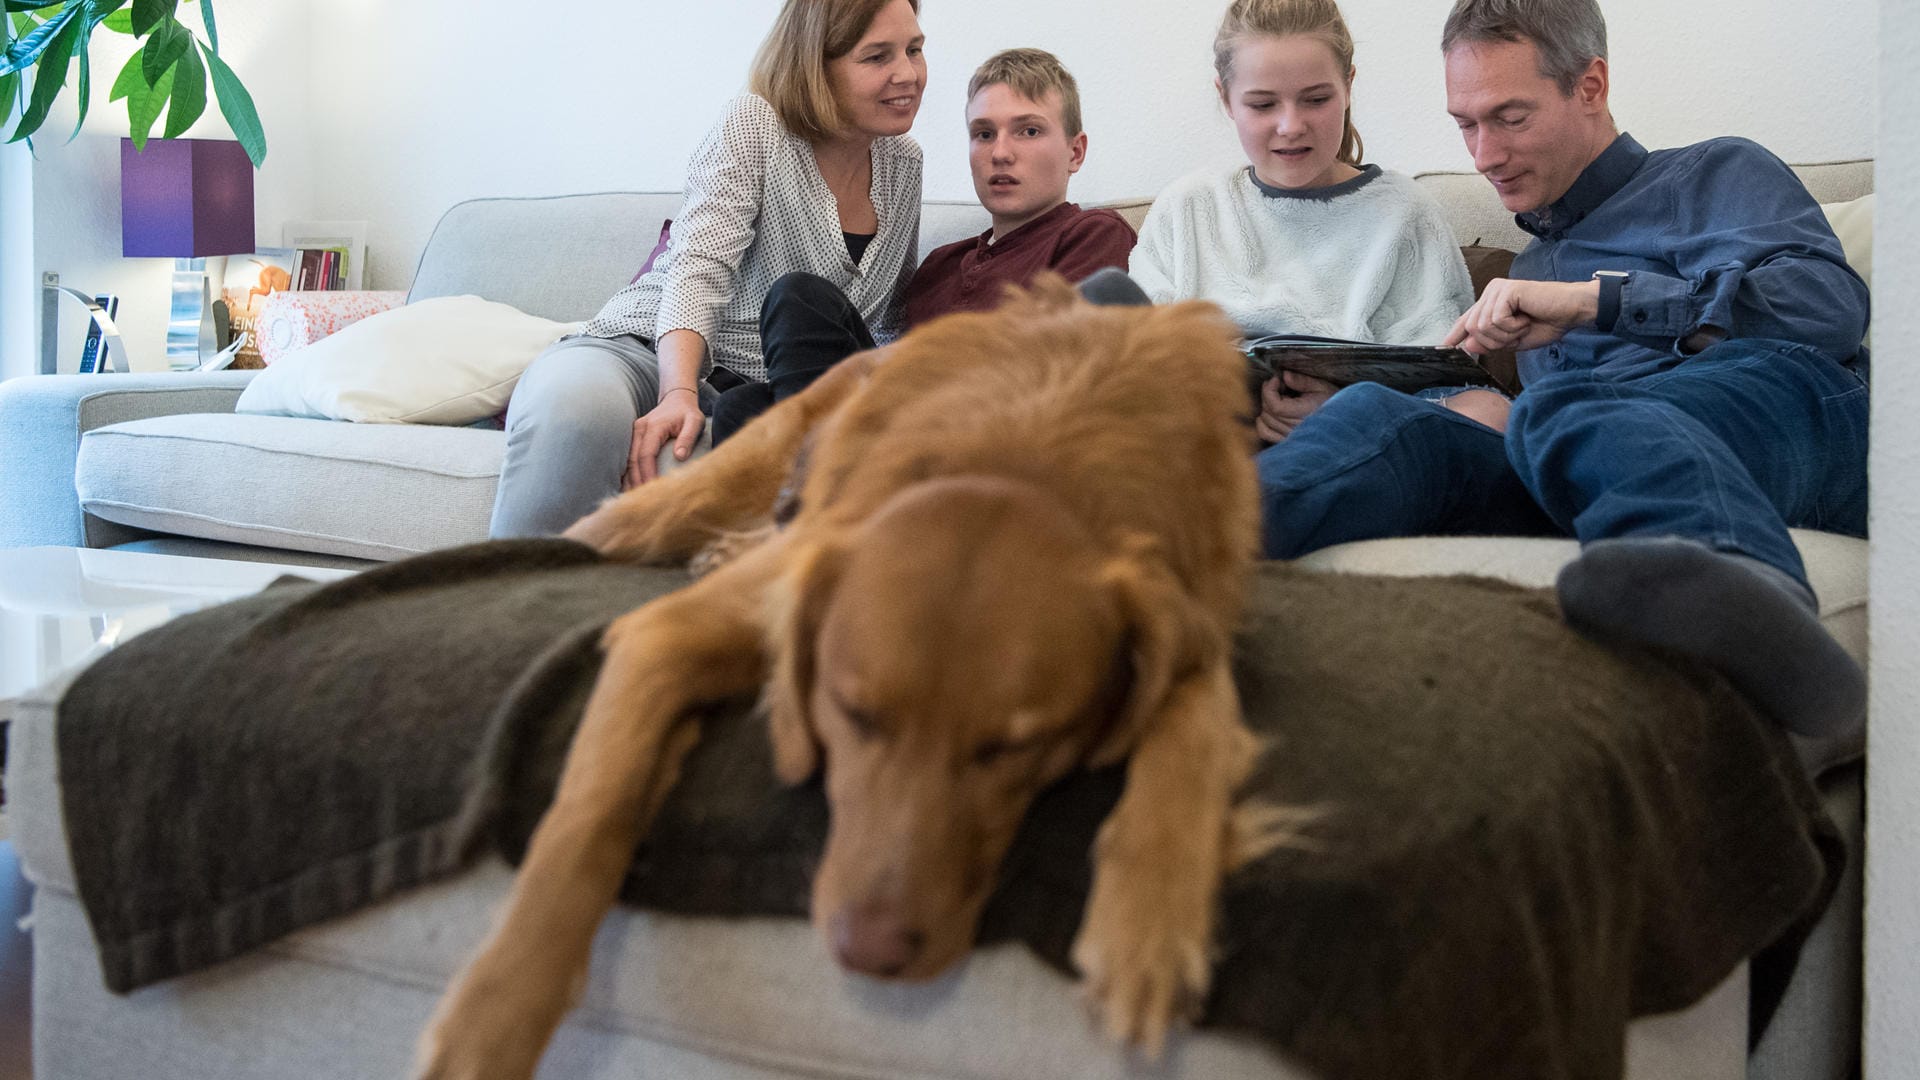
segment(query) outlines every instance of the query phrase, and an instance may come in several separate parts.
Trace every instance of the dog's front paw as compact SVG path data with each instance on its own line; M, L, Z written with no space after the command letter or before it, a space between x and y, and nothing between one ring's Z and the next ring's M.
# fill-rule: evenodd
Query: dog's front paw
M546 1019L552 1010L505 985L468 976L462 978L441 1005L418 1043L413 1080L531 1080L558 1018Z
M1197 1015L1209 985L1208 919L1183 918L1169 909L1139 902L1145 897L1123 898L1097 887L1071 956L1082 977L1082 991L1101 1024L1112 1038L1141 1048L1149 1058L1158 1058L1170 1028Z

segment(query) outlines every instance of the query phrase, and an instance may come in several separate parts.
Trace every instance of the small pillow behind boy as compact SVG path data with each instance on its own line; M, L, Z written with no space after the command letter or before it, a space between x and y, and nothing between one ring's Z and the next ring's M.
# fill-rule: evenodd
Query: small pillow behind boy
M1125 269L1136 238L1133 228L1114 210L1084 210L1066 200L1069 181L1084 163L1087 148L1076 82L1056 57L1039 49L1012 49L989 58L970 79L966 112L973 185L994 224L980 236L941 247L931 252L904 287L905 325L909 328L952 312L988 310L998 305L1008 284L1025 285L1042 271L1053 271L1076 283L1106 266ZM844 357L876 346L868 327L838 288L816 275L794 272L775 282L762 307L761 334L769 381L735 387L722 394L712 416L715 445L774 404L799 392Z

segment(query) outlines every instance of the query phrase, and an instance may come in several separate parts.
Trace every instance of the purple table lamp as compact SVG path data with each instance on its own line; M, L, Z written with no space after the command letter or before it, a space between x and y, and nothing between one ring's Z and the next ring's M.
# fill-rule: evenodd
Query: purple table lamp
M130 139L121 139L123 255L127 257L163 257L175 259L167 348L168 365L176 369L197 367L216 352L211 312L207 257L216 257L223 267L224 256L254 251L253 166L238 141L199 139L148 140L144 152L135 150Z

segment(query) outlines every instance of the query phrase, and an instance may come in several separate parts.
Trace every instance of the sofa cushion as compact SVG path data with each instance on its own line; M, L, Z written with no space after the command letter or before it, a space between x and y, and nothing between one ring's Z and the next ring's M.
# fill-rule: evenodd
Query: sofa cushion
M374 423L465 425L502 413L523 371L542 350L579 327L530 315L505 304L470 295L427 299L370 316L286 357L250 382L235 407L235 412Z
M434 548L485 540L505 441L503 432L470 428L350 425L333 421L238 414L187 414L115 424L88 432L81 441L75 481L82 509L107 521L165 533L387 561Z
M665 253L671 243L671 234L672 218L663 221L658 238L654 246L629 283L637 282L652 270L661 255Z

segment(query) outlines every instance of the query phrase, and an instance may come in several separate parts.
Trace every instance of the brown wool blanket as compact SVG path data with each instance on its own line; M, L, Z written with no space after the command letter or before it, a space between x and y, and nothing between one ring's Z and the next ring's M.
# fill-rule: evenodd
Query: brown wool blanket
M1324 808L1308 848L1274 851L1229 880L1216 977L1204 1024L1262 1035L1328 1078L1617 1078L1628 1017L1689 1005L1757 950L1793 951L1837 882L1843 848L1785 742L1715 678L1652 655L1609 652L1568 632L1547 595L1480 579L1382 579L1309 573L1271 564L1257 576L1237 669L1250 725L1272 743L1251 788L1265 800ZM109 653L76 681L60 706L58 760L76 877L110 988L122 992L204 966L458 869L488 842L516 858L547 800L597 666L596 633L614 616L685 583L684 573L616 566L567 541L521 541L432 553L323 587L300 582L166 624ZM626 900L658 908L714 914L802 914L827 815L818 787L779 788L760 724L740 702L719 708L627 881ZM983 923L983 940L1018 939L1063 968L1089 882L1088 846L1123 777L1111 769L1067 780L1034 806Z

